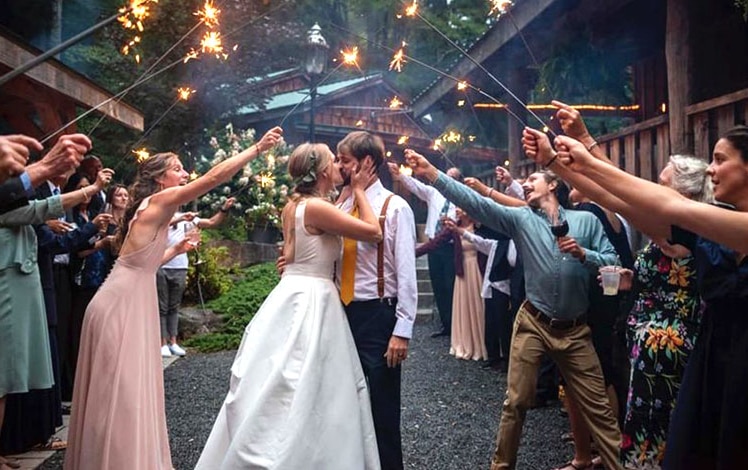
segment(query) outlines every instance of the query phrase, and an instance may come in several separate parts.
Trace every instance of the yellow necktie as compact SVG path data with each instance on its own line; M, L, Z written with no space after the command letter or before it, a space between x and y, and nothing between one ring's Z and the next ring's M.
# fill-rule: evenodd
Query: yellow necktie
M341 276L340 297L343 304L347 306L353 299L354 295L354 283L357 252L357 240L349 238L343 238L343 250L341 270ZM351 216L358 218L359 214L358 206L354 204Z

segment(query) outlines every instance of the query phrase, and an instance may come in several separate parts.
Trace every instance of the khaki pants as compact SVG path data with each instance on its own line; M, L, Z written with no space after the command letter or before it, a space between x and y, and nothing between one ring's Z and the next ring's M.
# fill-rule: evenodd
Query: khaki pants
M600 452L601 458L607 469L622 469L619 460L620 432L607 397L600 364L592 343L589 326L583 325L565 330L556 330L534 318L522 305L515 320L510 356L507 391L497 438L496 449L492 459L491 470L515 469L517 453L526 412L534 401L538 367L543 353L548 353L559 368L566 382L566 391L575 398Z

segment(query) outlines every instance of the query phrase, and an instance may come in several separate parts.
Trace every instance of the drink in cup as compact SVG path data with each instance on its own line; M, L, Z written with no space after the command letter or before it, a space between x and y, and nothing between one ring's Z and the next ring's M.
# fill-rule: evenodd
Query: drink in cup
M620 268L617 266L605 266L600 268L600 271L603 289L603 295L610 296L617 295L620 282Z

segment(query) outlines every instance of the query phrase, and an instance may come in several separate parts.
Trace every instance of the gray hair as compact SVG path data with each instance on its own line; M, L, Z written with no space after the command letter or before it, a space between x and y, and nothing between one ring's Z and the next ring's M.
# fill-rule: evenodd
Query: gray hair
M713 202L713 185L710 177L706 172L708 165L706 161L695 157L691 155L672 155L669 160L669 164L672 165L673 170L672 183L672 188L681 194L693 200L701 202L709 203Z

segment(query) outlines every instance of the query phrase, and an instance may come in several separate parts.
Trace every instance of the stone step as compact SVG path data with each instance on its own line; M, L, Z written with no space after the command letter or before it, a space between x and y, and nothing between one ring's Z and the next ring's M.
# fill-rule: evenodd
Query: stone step
M416 267L417 269L422 268L428 269L428 258L426 255L419 257L416 258Z
M432 309L435 304L433 293L419 293L417 303L417 309Z
M416 270L417 278L419 280L428 280L430 279L429 275L429 271L428 268L421 268Z
M416 321L431 321L433 317L434 313L433 309L429 308L419 309L421 308L418 308L416 314Z
M431 293L433 292L430 280L426 279L418 279L417 282L417 287L419 294L422 293Z

